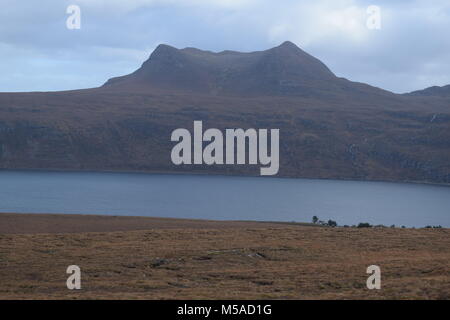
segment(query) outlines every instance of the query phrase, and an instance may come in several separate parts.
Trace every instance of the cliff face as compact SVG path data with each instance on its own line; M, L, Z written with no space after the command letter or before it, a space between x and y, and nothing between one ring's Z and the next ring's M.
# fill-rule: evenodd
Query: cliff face
M136 170L166 172L201 172L231 174L259 174L259 166L176 166L171 163L170 151L174 143L170 142L170 133L180 127L191 129L194 120L202 120L205 128L280 128L280 176L323 178L442 182L450 183L450 99L444 96L398 95L364 84L352 82L335 76L326 66L291 43L287 42L278 47L264 51L249 53L227 51L215 53L189 48L179 50L165 45L158 47L140 69L129 75L109 80L103 87L87 90L47 93L0 93L0 168L20 168L74 169L87 170Z

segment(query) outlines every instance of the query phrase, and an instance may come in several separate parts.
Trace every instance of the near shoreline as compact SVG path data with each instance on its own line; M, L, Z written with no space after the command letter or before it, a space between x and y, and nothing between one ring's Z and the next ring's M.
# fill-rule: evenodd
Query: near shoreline
M56 214L34 213L0 213L0 234L38 234L71 233L132 231L158 229L216 229L271 228L289 225L319 227L311 223L264 221L242 221L220 220L189 219L158 217L134 216L101 215L87 214Z

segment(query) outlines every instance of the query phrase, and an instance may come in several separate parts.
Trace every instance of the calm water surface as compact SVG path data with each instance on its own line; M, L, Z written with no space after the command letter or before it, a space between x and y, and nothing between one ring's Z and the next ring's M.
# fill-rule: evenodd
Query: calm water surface
M374 224L415 226L438 225L450 228L450 187L442 186L396 183L298 179L287 179L252 177L198 176L188 175L165 175L133 173L57 172L37 171L0 171L0 212L37 213L68 213L157 216L162 217L243 220L311 221L311 217L315 215L324 220L332 219L337 221L339 225L366 222Z

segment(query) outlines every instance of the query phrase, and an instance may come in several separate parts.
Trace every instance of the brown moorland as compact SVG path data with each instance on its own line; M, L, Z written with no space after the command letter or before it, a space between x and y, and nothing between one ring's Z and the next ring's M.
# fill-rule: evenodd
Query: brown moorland
M338 228L314 227L308 224L225 221L206 221L156 218L76 215L0 214L0 299L393 299L450 299L450 235L448 229ZM66 267L73 264L80 266L82 273L82 289L73 291L66 289ZM373 264L381 266L382 290L367 290L366 285L366 268Z

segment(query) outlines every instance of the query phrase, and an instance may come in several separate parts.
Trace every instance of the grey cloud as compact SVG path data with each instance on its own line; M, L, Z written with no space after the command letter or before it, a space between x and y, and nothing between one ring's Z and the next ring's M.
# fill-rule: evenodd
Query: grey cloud
M0 91L60 90L92 87L100 85L110 77L122 75L133 71L146 59L157 44L163 42L179 47L192 46L215 51L227 49L246 51L261 50L276 45L285 40L290 40L323 61L338 75L352 80L364 82L397 92L411 91L433 85L450 84L450 39L446 35L450 29L450 6L447 1L390 1L324 0L312 2L287 0L282 2L269 1L233 0L206 1L192 0L179 1L145 0L118 1L92 0L42 0L38 3L4 0L6 9L0 11L0 54L2 73L0 80ZM364 26L364 9L374 2L382 8L382 30L368 32ZM67 5L80 4L82 11L82 30L68 30L65 26ZM345 25L341 29L330 27L325 18L335 19L343 12L346 19L354 17L359 26Z

